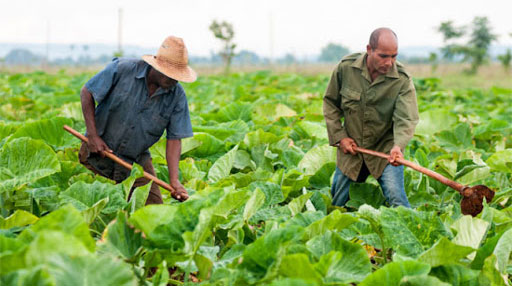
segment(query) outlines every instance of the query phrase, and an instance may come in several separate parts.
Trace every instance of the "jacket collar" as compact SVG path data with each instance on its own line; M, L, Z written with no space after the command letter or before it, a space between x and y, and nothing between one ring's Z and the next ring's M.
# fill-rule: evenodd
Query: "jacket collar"
M351 66L355 68L360 69L365 77L369 80L371 79L368 69L366 65L367 55L366 51L365 53L361 54L352 64ZM386 77L393 78L399 78L399 76L396 61L391 68L385 75Z

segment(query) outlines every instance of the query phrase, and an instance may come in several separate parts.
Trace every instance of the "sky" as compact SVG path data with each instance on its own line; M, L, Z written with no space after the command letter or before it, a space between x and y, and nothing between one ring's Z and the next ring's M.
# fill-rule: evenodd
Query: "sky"
M257 1L237 0L185 0L180 1L162 0L79 0L0 0L0 43L35 43L86 44L99 43L116 45L118 41L118 10L122 9L122 30L121 43L125 45L136 45L156 50L166 36L173 35L183 38L190 54L198 56L207 56L221 48L221 44L207 28L213 20L225 20L233 24L238 51L243 49L254 51L263 56L277 57L289 53L299 56L317 55L323 47L331 42L344 45L352 51L364 50L371 32L377 27L388 27L394 30L398 36L400 46L439 46L443 44L441 34L435 31L442 21L452 20L456 25L468 25L475 16L485 16L489 18L494 33L500 36L497 44L512 46L512 0L435 0L425 1L403 0L374 1L338 0L261 0Z

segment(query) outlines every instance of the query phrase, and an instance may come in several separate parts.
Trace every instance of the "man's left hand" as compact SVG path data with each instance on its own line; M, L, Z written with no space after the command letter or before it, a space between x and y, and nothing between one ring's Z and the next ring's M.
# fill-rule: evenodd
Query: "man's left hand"
M394 166L397 166L402 165L395 160L397 159L403 159L403 155L401 151L400 147L395 145L392 149L391 149L389 158L388 159L389 163Z
M176 193L172 194L174 198L178 199L180 201L184 201L188 199L189 197L188 193L182 184L178 181L173 181L175 182L171 182L171 185L175 191L175 192Z

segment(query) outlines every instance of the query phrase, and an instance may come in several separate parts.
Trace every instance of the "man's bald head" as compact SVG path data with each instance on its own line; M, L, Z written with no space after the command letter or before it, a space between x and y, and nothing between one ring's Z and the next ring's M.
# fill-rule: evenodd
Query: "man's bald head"
M370 36L369 43L370 46L372 50L374 50L378 48L379 44L379 40L383 41L387 44L393 44L398 45L398 40L396 35L391 29L382 27L384 28L379 28L373 31Z

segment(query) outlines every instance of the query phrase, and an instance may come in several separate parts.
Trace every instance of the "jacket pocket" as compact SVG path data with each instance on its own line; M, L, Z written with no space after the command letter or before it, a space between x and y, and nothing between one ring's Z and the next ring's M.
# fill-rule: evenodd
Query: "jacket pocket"
M342 109L346 111L350 111L351 114L359 109L359 107L361 96L361 92L345 87L340 90L341 98Z

